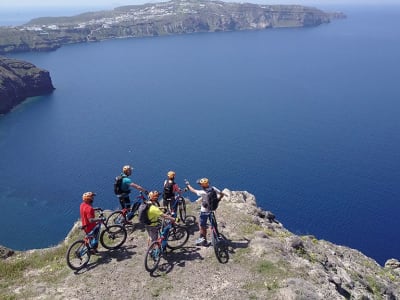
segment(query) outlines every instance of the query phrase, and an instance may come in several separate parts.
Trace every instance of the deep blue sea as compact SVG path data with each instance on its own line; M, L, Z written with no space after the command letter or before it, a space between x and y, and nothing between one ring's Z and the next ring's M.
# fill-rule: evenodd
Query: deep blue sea
M134 165L133 180L148 189L160 189L167 171L171 169L177 171L177 182L182 186L184 177L193 182L199 177L209 177L213 185L232 190L246 190L255 195L259 206L273 212L286 228L297 234L311 234L321 239L358 249L383 264L388 258L400 258L399 230L400 226L400 58L400 7L356 7L344 6L334 8L346 12L349 18L312 28L200 34L138 39L120 39L96 43L65 46L54 52L16 54L11 57L27 60L50 71L56 90L50 96L32 98L9 114L0 117L0 199L2 214L0 221L0 244L19 250L52 246L62 241L78 217L82 192L97 191L95 205L110 209L119 207L112 191L113 181L125 163Z

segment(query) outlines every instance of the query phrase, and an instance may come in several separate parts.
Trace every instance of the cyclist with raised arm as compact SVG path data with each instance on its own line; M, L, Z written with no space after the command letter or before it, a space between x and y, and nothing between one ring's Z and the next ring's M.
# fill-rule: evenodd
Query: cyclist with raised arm
M94 200L95 192L85 192L82 196L83 201L80 206L80 214L82 226L86 234L93 235L93 243L90 244L92 253L97 253L98 241L97 239L100 227L96 227L97 223L103 219L101 218L95 218L95 211L92 205Z
M148 242L149 246L154 240L155 242L158 238L158 235L161 224L160 223L160 218L168 219L174 222L175 218L165 213L160 209L158 204L159 192L157 191L151 191L149 194L150 204L149 202L150 205L148 209L147 214L150 224L145 226L148 234L149 239Z
M126 166L123 166L121 175L122 179L120 188L121 192L117 196L119 200L122 209L127 208L127 209L131 208L131 203L129 195L131 191L131 188L134 188L147 194L148 192L144 188L137 184L133 182L132 181L129 177L132 173L133 169L134 168L129 165L124 165ZM134 212L134 208L133 211L129 212L127 215L127 219L130 220L133 218Z
M188 189L189 190L197 195L197 196L202 198L201 204L199 228L200 234L199 238L196 241L196 245L208 246L207 237L207 223L209 218L210 210L210 201L209 196L211 191L214 190L218 194L219 201L225 194L214 186L210 186L208 178L202 178L196 181L203 188L200 190L195 189L190 185L189 181L185 180L185 183Z
M177 183L175 183L175 179L176 173L173 171L169 171L167 174L167 178L164 182L163 187L163 206L168 209L173 213L174 208L176 207L175 203L176 199L175 200L176 193L180 193L182 192Z

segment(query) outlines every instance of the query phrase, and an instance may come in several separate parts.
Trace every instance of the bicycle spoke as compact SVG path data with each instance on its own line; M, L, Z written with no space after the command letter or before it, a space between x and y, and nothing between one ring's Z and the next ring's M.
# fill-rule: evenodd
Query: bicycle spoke
M119 225L110 225L112 226L108 226L105 230L101 232L100 237L100 241L103 247L107 249L115 249L121 246L126 240L127 236L127 232L125 228L123 226Z
M110 226L110 225L119 224L123 225L126 222L125 217L122 212L123 211L116 211L112 213L107 217L106 224Z
M85 243L83 240L78 240L80 241L76 241L68 248L66 256L67 264L71 269L75 270L79 270L86 266L90 258L90 252Z
M188 226L194 225L196 221L196 217L194 216L189 215L187 216L186 217L184 221L185 225Z
M187 241L189 237L189 232L187 228L182 226L176 225L170 230L167 242L167 247L171 249L176 249L182 247Z

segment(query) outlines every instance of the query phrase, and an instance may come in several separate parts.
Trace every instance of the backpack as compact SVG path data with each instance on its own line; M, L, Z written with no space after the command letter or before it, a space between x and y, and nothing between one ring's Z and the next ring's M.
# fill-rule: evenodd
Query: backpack
M122 183L124 176L120 175L116 177L114 183L114 193L117 195L119 195L123 193L122 189L121 186L122 188Z
M207 203L208 201L207 206L209 209L214 211L215 210L218 208L219 202L222 199L218 198L217 192L211 187L205 190L207 194L208 198Z
M141 203L138 209L138 214L139 222L146 225L150 225L151 223L151 222L148 216L148 211L151 204L149 203L144 202L142 203Z
M130 190L126 191L122 190L122 185L123 179L127 176L123 174L119 175L120 176L115 177L114 186L114 192L116 195L120 195L124 193L127 194L131 193L130 192Z
M165 185L164 183L163 195L163 199L170 199L174 197L173 187L175 183L175 182L170 180L166 180Z

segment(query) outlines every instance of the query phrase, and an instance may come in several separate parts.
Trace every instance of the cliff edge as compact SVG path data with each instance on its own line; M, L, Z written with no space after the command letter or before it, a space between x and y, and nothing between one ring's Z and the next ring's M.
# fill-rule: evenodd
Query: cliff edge
M41 69L30 63L24 61L2 57L0 57L0 115L8 112L27 98L46 94L52 92L54 88L48 71Z
M383 268L374 260L353 249L317 239L313 236L297 236L285 229L272 213L259 208L253 195L244 191L232 191L225 189L226 195L216 213L221 233L229 240L229 261L225 264L218 263L212 247L195 247L195 240L198 236L197 224L187 225L191 234L188 242L182 249L171 251L161 260L159 268L153 275L146 272L143 262L147 244L147 236L142 225L136 223L129 231L127 242L118 250L110 251L101 248L99 256L92 256L88 267L76 273L67 268L64 256L67 247L81 235L77 222L64 242L53 248L20 252L0 261L1 274L0 283L0 298L13 295L14 299L211 299L393 299L400 299L400 262L395 259L389 260ZM189 203L189 212L198 219L199 202ZM13 271L13 277L2 275Z

